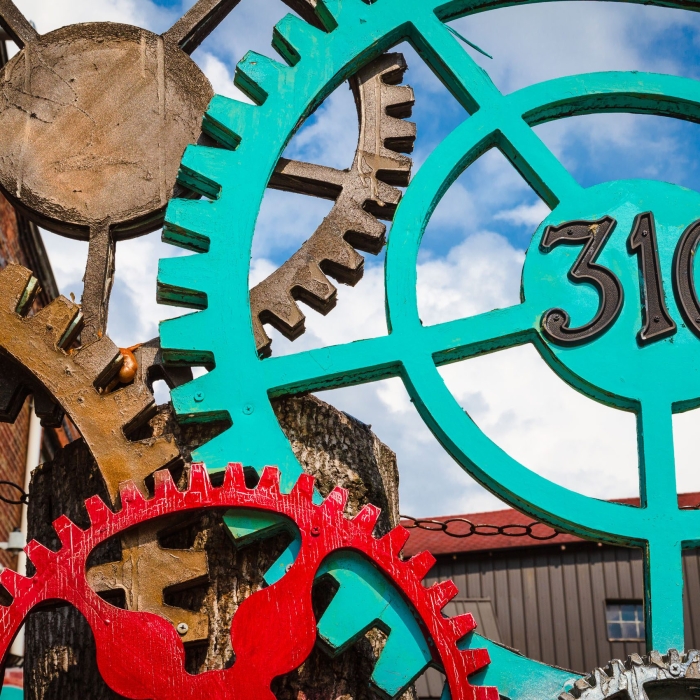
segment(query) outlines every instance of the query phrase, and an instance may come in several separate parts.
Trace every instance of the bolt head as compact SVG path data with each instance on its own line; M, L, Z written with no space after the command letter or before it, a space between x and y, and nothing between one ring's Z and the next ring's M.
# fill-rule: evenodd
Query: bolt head
M204 399L204 394L202 391L199 391L195 392L194 397L193 397L196 402L202 402Z
M189 628L187 624L188 623L182 622L177 624L176 628L178 633L182 636L183 636L188 633Z
M254 411L255 409L254 404L250 403L247 403L243 406L242 411L244 415L251 415Z

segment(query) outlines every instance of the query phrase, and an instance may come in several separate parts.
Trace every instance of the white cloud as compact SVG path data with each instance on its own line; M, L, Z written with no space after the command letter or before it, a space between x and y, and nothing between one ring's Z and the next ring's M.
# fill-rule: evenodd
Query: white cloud
M450 250L445 257L426 261L418 266L419 311L422 321L427 325L469 316L496 308L500 308L518 303L521 271L524 258L523 252L515 249L500 235L489 233L481 233L470 236Z
M173 21L177 18L176 14L149 1L131 0L72 0L68 2L49 2L45 0L17 0L17 6L27 18L34 22L39 33L45 33L69 24L81 22L117 22L131 24L149 29L159 25L160 32L169 26L169 20Z
M546 218L550 211L546 204L542 201L538 201L533 204L522 204L512 209L502 211L497 213L494 218L498 220L502 220L517 225L526 225L535 228Z

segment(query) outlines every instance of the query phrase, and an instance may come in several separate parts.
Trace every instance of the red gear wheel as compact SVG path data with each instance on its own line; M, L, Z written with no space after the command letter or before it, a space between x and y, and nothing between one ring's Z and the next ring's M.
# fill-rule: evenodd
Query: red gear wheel
M118 694L136 700L210 700L275 700L269 685L274 678L297 668L307 658L316 640L316 624L311 601L312 584L320 563L333 551L350 548L362 552L404 593L432 641L435 664L445 671L453 700L499 700L496 688L469 685L467 676L489 663L486 649L459 650L455 644L476 626L471 614L446 619L440 611L458 592L451 580L426 588L420 582L435 561L427 551L403 562L398 556L410 533L400 526L378 539L371 535L380 510L368 504L351 520L342 515L348 493L336 487L320 506L312 503L314 479L303 474L290 494L280 494L278 469L267 466L256 488L246 488L241 464L229 464L222 487L213 488L203 464L191 467L189 490L178 491L167 469L155 473L155 496L147 501L132 482L123 483L120 490L122 509L115 514L96 496L85 502L92 526L84 531L63 515L53 523L63 547L57 553L32 540L25 549L37 572L28 579L6 568L0 575L0 581L14 598L10 606L0 607L0 649L3 659L25 617L36 606L49 600L62 600L75 606L86 618L95 636L98 666L106 683ZM156 614L123 610L108 604L89 587L85 574L87 558L92 550L107 539L157 517L206 508L233 508L258 509L290 517L300 531L301 547L295 562L281 580L244 600L234 616L231 629L235 663L227 669L190 675L184 669L184 646L172 624Z

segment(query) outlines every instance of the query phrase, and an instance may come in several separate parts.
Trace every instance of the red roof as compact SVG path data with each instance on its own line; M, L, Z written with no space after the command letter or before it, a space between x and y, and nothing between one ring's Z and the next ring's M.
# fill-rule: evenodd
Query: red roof
M436 556L477 551L485 551L510 548L561 545L568 543L583 542L581 538L567 534L558 534L551 539L541 540L528 536L513 536L498 534L487 536L476 534L466 537L452 537L439 530L430 531L415 527L411 529L411 521L402 519L402 525L409 528L411 535L403 551L405 555L410 556L426 549ZM449 532L459 533L468 533L471 529L469 523L475 526L487 525L478 529L484 533L494 529L487 526L496 526L501 527L509 525L523 526L533 522L532 517L511 509L465 515L441 516L428 519L442 522L453 520L449 525ZM700 493L678 494L679 507L694 507L700 505ZM533 525L532 531L535 536L544 537L552 533L552 528L542 524ZM615 499L615 502L639 507L639 498ZM524 531L524 527L515 527L508 530L513 534ZM470 523L456 521L455 519L465 519Z

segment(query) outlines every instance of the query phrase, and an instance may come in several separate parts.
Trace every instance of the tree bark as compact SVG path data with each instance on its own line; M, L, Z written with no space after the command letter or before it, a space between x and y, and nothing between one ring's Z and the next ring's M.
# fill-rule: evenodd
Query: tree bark
M349 490L347 515L354 515L368 502L383 508L375 535L381 535L398 523L398 475L394 453L381 443L366 425L311 396L275 400L274 409L304 469L316 478L319 491L325 496L337 484ZM201 549L207 552L210 574L208 583L166 595L166 603L209 614L209 636L205 644L187 646L186 667L192 674L228 666L233 660L229 629L234 612L242 600L263 586L263 574L288 544L288 535L280 535L236 550L219 513L207 512L198 520L160 540L164 547ZM85 620L72 607L35 611L27 622L25 673L26 700L61 700L84 697L94 700L113 700L119 697L107 688L97 671L93 636ZM57 549L58 540L50 523L64 512L82 528L90 525L82 502L91 495L108 496L94 462L82 440L66 446L53 460L36 469L30 491L29 536ZM369 687L369 677L384 640L382 633L375 629L350 649L333 660L317 647L299 670L276 680L273 689L280 700L363 700L376 697ZM183 430L175 423L167 406L151 422L151 433L174 432L186 462L193 446L205 441L204 428ZM91 555L91 565L121 559L121 544L115 540ZM318 615L332 598L332 591L320 584L313 594ZM175 479L186 480L186 470ZM414 698L413 690L403 697Z

